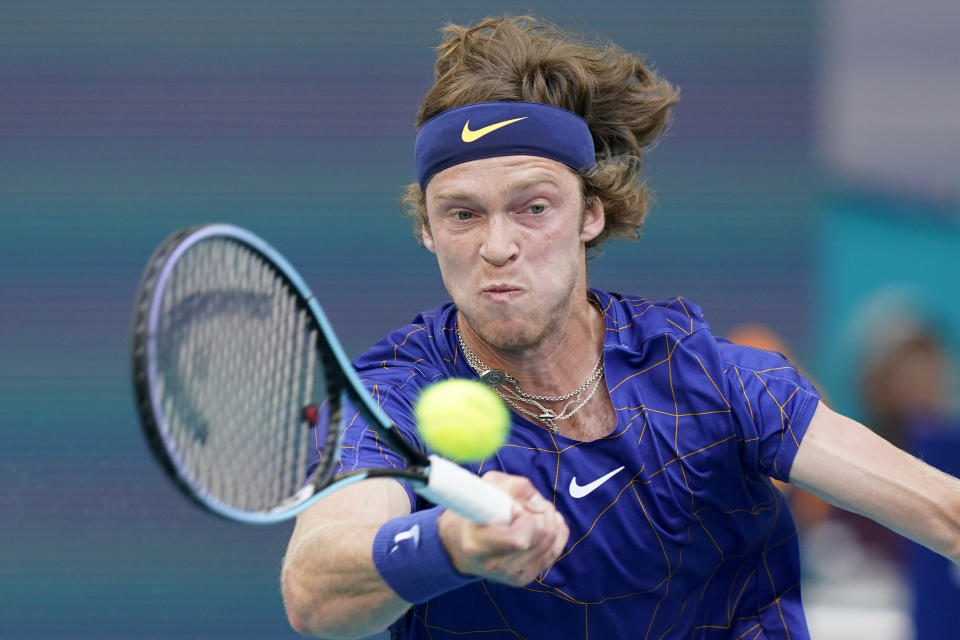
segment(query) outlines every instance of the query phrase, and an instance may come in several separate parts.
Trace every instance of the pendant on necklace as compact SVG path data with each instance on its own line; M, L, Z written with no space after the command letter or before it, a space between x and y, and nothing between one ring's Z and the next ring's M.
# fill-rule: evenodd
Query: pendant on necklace
M552 423L558 416L555 411L545 408L544 407L542 413L538 416L537 416L539 420L546 422Z
M558 416L555 411L546 408L542 408L543 410L541 414L537 416L537 419L544 423L552 433L557 434L559 433L559 429L555 421Z
M480 374L479 378L483 383L492 388L496 388L506 381L507 377L506 373L502 370L498 369L489 369Z

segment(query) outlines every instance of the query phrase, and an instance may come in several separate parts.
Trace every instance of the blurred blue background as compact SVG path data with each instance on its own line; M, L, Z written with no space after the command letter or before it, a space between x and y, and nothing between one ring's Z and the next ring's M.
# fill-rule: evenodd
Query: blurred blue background
M449 2L56 2L0 3L0 458L0 638L295 638L286 625L278 585L279 564L291 525L254 528L222 522L186 503L161 474L140 436L129 381L129 310L140 271L155 245L180 226L220 220L251 228L288 256L315 290L352 355L445 297L431 254L415 245L398 205L402 187L413 179L414 110L431 82L433 52L442 24L526 11L641 53L683 91L672 129L648 160L646 175L658 199L640 244L614 243L590 267L591 285L658 298L682 294L700 303L717 334L749 321L771 326L843 409L856 410L849 337L864 300L893 285L921 298L954 350L960 317L953 295L960 270L957 192L960 139L960 48L953 42L960 15L949 1L922 0L923 10L907 12L888 0L827 3L605 1L592 3L488 2L480 9ZM879 596L896 615L904 599Z

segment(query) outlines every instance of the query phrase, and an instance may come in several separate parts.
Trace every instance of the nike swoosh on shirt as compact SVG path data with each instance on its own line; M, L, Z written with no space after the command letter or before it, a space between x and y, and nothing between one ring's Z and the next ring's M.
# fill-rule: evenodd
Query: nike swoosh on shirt
M577 483L576 476L572 477L569 487L569 492L572 497L576 499L584 497L592 492L626 467L622 466L593 481L582 486Z
M465 123L461 133L461 138L463 142L470 143L496 130L527 118L525 117L520 117L495 123L473 131L469 129L469 120Z

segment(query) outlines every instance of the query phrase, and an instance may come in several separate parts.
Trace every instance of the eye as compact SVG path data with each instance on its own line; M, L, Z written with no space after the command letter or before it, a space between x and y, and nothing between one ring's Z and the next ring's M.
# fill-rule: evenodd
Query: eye
M460 221L464 221L469 220L474 217L472 212L464 210L458 210L453 213L454 218Z
M534 214L538 214L543 213L546 209L546 205L542 204L535 204L528 207L529 211Z

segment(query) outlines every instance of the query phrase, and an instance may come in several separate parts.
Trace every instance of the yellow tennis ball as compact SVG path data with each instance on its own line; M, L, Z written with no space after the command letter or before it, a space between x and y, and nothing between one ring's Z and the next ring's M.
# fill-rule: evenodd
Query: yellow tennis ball
M496 452L506 439L510 426L510 414L505 404L494 391L481 382L469 379L451 378L431 385L423 391L415 408L415 415L421 436L428 447L442 456L464 462L478 461Z

